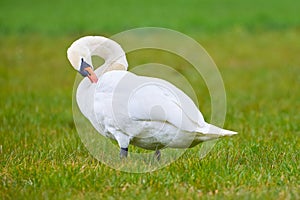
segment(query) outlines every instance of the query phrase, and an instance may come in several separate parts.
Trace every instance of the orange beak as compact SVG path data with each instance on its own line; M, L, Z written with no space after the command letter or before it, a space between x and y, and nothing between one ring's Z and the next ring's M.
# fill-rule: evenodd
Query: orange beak
M92 83L97 83L98 81L97 75L96 75L91 67L88 67L84 69L90 74L87 76L89 78Z

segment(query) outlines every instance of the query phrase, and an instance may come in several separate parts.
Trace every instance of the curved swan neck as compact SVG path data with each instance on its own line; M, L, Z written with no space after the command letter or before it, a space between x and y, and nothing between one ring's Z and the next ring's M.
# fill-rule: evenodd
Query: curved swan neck
M126 58L125 53L119 44L112 40L101 36L86 36L79 39L72 44L68 51L68 58L73 57L74 54L78 56L83 58L87 62L92 65L92 56L98 56L104 59L105 62L103 66L106 68L102 71L108 71L116 69L123 70L127 70L128 64ZM72 65L76 68L77 66ZM72 63L71 59L69 59Z

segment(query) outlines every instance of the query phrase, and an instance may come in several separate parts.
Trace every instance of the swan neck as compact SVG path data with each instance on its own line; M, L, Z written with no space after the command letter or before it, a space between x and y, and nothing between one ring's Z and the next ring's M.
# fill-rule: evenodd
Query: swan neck
M88 48L90 53L90 57L94 56L98 56L104 59L105 62L103 66L105 67L104 71L119 70L127 70L128 64L127 62L125 53L119 44L114 41L104 37L98 36L91 36L86 44L88 45Z
M110 65L106 68L104 72L106 72L116 70L127 70L127 68L121 64L117 63Z

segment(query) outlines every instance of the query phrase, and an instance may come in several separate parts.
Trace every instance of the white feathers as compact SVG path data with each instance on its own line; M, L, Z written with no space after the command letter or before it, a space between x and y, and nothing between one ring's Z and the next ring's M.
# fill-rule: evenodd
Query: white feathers
M125 52L122 49L120 45L113 41L107 38L100 36L87 36L81 38L77 40L68 48L67 52L67 56L70 62L75 69L78 70L80 66L81 58L82 58L88 63L92 65L92 61L91 57L95 55L95 56L99 56L105 60L105 64L107 65L111 65L115 63L122 64L125 68L125 70L127 70L128 64L125 56Z
M129 143L148 149L157 149L165 147L178 148L186 148L206 140L214 139L223 136L236 134L236 132L228 131L206 123L201 113L193 102L186 94L170 83L160 79L142 76L138 76L130 72L126 71L128 64L123 50L117 43L107 38L96 36L88 36L75 41L68 50L68 57L75 70L81 57L90 61L92 55L97 55L105 59L105 64L100 67L112 68L102 75L103 70L99 68L95 71L99 79L98 84L92 84L86 77L80 84L77 91L77 102L81 111L90 121L97 130L103 135L110 138L116 139L121 147L128 147ZM123 65L125 70L112 70L114 62Z

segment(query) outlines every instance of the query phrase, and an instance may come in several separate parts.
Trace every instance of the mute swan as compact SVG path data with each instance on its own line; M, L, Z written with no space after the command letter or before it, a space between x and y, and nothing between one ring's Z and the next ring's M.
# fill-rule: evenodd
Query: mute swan
M100 36L85 36L75 41L67 50L67 56L71 64L84 78L80 83L77 89L76 99L79 108L82 113L91 123L98 132L107 137L117 141L120 148L120 157L126 157L128 153L128 146L131 144L145 149L154 150L158 160L160 156L159 150L166 147L175 148L187 148L192 147L201 142L218 138L222 136L230 136L238 133L231 131L222 129L210 124L206 123L201 113L190 98L186 94L170 83L164 80L150 77L138 76L126 70L128 66L124 50L116 42L107 38ZM101 57L106 61L101 67L93 71L92 58L95 55Z

